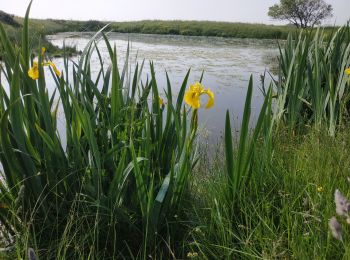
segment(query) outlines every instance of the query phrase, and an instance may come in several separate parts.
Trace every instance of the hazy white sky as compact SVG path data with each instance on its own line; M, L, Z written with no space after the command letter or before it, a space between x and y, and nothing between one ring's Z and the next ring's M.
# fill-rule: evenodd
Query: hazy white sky
M264 23L277 23L267 16L268 7L280 1L278 0L61 0L57 1L47 0L34 0L31 11L31 18L52 18L65 19L88 20L124 21L150 19L175 20L202 20L225 21L241 22ZM328 3L333 5L334 11L334 17L326 22L332 24L335 22L338 24L343 24L350 19L350 10L349 6L350 0L327 0ZM0 10L20 16L24 16L29 0L0 0Z

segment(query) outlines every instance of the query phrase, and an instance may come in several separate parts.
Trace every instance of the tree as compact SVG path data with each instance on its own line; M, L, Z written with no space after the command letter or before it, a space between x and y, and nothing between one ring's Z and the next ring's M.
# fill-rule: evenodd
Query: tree
M270 7L269 10L268 15L274 19L279 20L287 20L299 28L313 27L314 26L321 23L321 21L329 17L332 17L332 13L333 9L331 5L327 4L324 0L280 0L280 4L276 4Z

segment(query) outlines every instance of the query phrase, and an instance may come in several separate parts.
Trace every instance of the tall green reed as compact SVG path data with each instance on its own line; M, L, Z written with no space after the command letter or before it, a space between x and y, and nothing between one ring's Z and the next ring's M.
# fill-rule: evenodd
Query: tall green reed
M183 105L184 94L190 71L185 77L175 103L173 103L171 83L167 75L166 107L159 102L159 92L153 64L150 63L151 77L145 82L140 81L144 63L136 65L132 73L129 68L129 46L123 70L118 70L117 53L101 30L90 41L77 62L70 70L68 57L64 57L64 69L59 77L50 68L56 87L52 94L48 93L43 65L47 60L47 55L39 51L38 61L39 79L34 80L28 76L28 70L35 65L32 59L28 33L30 4L24 22L21 48L13 47L0 23L0 44L4 50L2 72L9 86L9 93L2 84L0 90L0 160L3 167L4 180L0 182L0 221L17 242L22 242L22 248L35 247L44 258L71 257L113 257L127 255L144 259L149 255L155 254L167 234L166 223L181 209L180 202L187 185L187 179L195 163L193 149L196 127L187 123L187 112ZM103 39L109 53L110 65L104 64L100 51L96 43L97 39ZM59 108L62 107L65 123L66 147L57 126ZM100 64L96 78L92 76L90 59L94 50L98 55ZM25 251L18 251L18 257L24 256Z
M334 135L337 127L341 122L344 115L348 115L347 103L349 98L347 75L345 73L345 69L350 66L350 28L347 24L329 36L321 28L314 34L303 32L295 39L290 35L283 48L280 46L279 64L280 68L279 78L276 82L277 93L278 97L276 103L276 120L282 120L292 127L305 124L313 124L319 126L323 124L327 125L330 135Z
M244 186L250 181L250 169L255 145L262 132L263 128L268 142L271 127L271 122L267 122L266 118L271 120L268 113L271 111L272 102L271 89L270 87L265 97L264 102L261 108L260 113L251 136L250 133L249 125L251 113L251 105L253 86L253 80L251 75L248 87L239 138L239 143L237 148L237 152L234 156L234 150L232 142L232 133L229 112L226 113L225 130L225 146L226 162L228 182L228 193L229 201L232 201L231 205L236 208L242 190L242 186Z
M262 174L270 165L274 148L272 135L274 130L274 121L272 117L272 86L267 91L258 117L253 129L251 126L251 112L253 87L253 78L251 77L248 85L240 130L235 143L231 123L230 114L227 110L224 133L224 157L222 160L218 159L213 160L214 165L212 169L207 169L207 171L213 171L214 175L209 180L197 181L204 186L197 189L204 189L200 195L204 197L195 203L205 203L202 207L194 207L196 211L193 218L199 222L194 221L197 225L190 234L190 242L189 247L204 259L232 259L242 257L253 257L253 255L243 252L244 246L242 241L245 236L245 229L241 227L244 226L247 219L244 214L245 210L244 208L250 198L247 189L256 178L261 178L261 176L256 176L255 164L259 163L256 157L263 157L264 159L260 166ZM264 154L255 154L259 147L263 147Z

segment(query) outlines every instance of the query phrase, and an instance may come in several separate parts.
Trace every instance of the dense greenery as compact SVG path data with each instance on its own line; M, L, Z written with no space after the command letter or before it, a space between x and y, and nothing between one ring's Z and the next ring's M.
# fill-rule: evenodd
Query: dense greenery
M47 34L56 32L60 27L53 25L57 23L52 24L47 21L44 24L41 20L40 22L34 20L30 22L29 31L30 38L28 43L31 49L35 50L39 50L39 45L45 47L49 52L53 56L63 56L63 50L55 46L49 41L45 38ZM22 35L21 31L24 23L24 19L15 17L4 12L0 11L0 23L5 30L12 44L20 46L22 41ZM67 47L65 51L66 55L72 55L78 53L74 47ZM0 48L0 59L1 57L1 46Z
M334 135L337 127L344 116L349 116L349 107L347 103L349 96L349 92L348 87L349 83L348 76L345 71L350 65L350 26L344 26L326 40L323 30L318 30L315 35L309 34L300 34L296 40L290 36L285 44L283 50L280 46L280 53L279 57L280 69L279 78L276 82L277 92L277 109L279 112L276 116L279 120L282 116L284 120L289 126L312 124L316 126L323 124L327 125L330 134Z
M285 39L289 33L295 29L285 26L278 26L259 24L232 23L224 22L194 21L158 21L120 22L112 23L113 30L117 32L121 32L155 34L191 35L194 36L212 36L225 37L248 38L281 39Z
M57 20L33 20L32 22L35 27L41 27L46 34L61 32L72 31L84 32L85 31L97 31L109 23L109 29L115 32L126 33L159 34L198 36L213 36L222 37L245 38L270 39L286 39L290 33L297 34L298 30L292 26L280 26L260 24L238 23L223 22L203 21L176 21L146 20L142 21L114 22L106 23L95 21L79 21ZM329 33L338 28L330 27L324 30Z
M13 15L10 15L0 10L0 20L2 23L10 25L15 27L19 27L21 25L15 20Z
M143 64L137 64L132 72L127 57L123 69L119 70L115 50L101 31L93 37L83 52L78 63L69 65L69 61L65 56L63 74L55 72L47 54L37 49L38 59L33 59L33 49L29 45L28 12L23 24L21 48L13 45L0 24L0 45L4 50L2 74L7 84L0 86L0 159L3 169L3 179L0 183L0 231L5 239L0 246L6 248L6 252L0 252L0 257L24 259L28 254L35 254L44 259L182 259L190 258L207 259L348 259L350 238L344 233L344 241L336 241L328 230L328 220L335 214L333 198L334 190L340 188L347 196L350 161L349 152L350 139L349 126L350 69L350 29L347 25L330 35L322 30L313 33L301 32L296 40L291 34L279 54L279 78L267 86L263 82L264 102L254 130L249 129L253 84L251 79L248 85L243 117L238 138L233 134L230 115L227 111L224 129L224 139L213 156L197 142L198 111L184 106L183 101L197 101L202 93L213 95L207 90L193 87L186 93L188 72L176 98L172 93L171 83L167 76L166 101L161 101L152 62L150 66L151 75L144 83L141 79ZM91 76L90 56L93 51L100 56L95 40L104 40L110 56L108 66L101 59L97 78ZM52 76L56 84L56 92L48 94L45 79ZM65 139L58 130L59 111L65 121Z
M104 22L91 20L87 21L62 20L48 19L44 20L36 19L31 19L30 27L35 32L44 35L52 34L60 32L75 31L79 32L94 31L98 31L106 25L109 24L109 29L115 32L126 33L162 34L199 36L213 36L224 37L247 38L270 39L286 39L290 33L297 33L297 30L292 26L280 26L259 24L203 21L170 21L152 20L121 22ZM19 24L23 24L23 18L14 17L14 21ZM331 32L335 29L331 27L324 30Z
M216 156L211 158L212 164L197 169L193 183L194 190L193 209L187 214L192 224L189 229L186 243L190 248L186 252L197 252L201 259L348 259L350 255L347 227L344 231L348 239L343 243L333 238L328 230L328 220L335 215L334 204L334 192L337 187L349 195L349 186L348 181L350 161L349 156L349 126L345 126L337 132L337 137L330 137L327 133L327 129L307 128L303 134L296 135L287 128L282 128L273 134L273 155L270 159L266 154L265 144L260 142L254 148L254 158L251 162L250 181L241 190L239 205L233 218L229 210L231 204L226 195L227 179L223 151Z
M186 125L187 113L182 104L188 76L186 76L176 102L172 103L171 85L168 81L166 111L159 100L158 89L152 62L150 66L152 73L150 81L140 83L143 64L137 65L134 72L128 71L128 59L122 71L118 70L116 52L102 33L110 54L111 66L103 67L102 57L98 80L92 79L90 72L90 57L93 50L99 53L94 41L98 34L91 40L80 58L79 64L75 64L73 71L69 69L66 58L63 73L52 74L58 91L49 96L47 92L43 66L48 63L45 53L40 51L36 66L31 57L28 38L28 17L24 23L22 49L14 48L0 24L0 41L4 49L4 75L10 86L9 92L1 85L0 115L1 119L0 158L3 167L6 184L0 182L1 203L0 219L8 234L25 247L34 246L44 258L85 258L89 256L95 258L116 257L129 254L145 258L149 254L154 254L155 248L166 245L157 237L170 232L166 221L171 221L181 208L179 207L189 174L194 166L193 140L197 130L197 112L193 112L191 125ZM58 112L60 105L65 121L67 143L63 142L57 126ZM68 76L69 72L73 74L72 82ZM97 88L100 81L104 87ZM24 253L18 251L18 258Z

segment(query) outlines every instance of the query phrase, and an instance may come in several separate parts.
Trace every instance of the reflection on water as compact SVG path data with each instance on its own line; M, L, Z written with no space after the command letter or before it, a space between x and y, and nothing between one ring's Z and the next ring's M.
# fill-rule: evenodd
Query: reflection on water
M234 124L238 129L243 108L246 90L250 74L254 76L254 84L252 118L256 118L262 103L262 95L259 89L260 83L260 76L269 66L267 57L275 57L278 52L276 41L270 40L242 39L234 39L211 37L200 37L156 35L126 34L110 33L108 36L112 45L115 45L118 51L118 61L121 68L123 65L129 40L131 48L130 54L132 66L137 62L141 63L143 59L154 62L159 88L166 88L165 70L168 72L172 85L175 96L188 69L191 68L189 83L198 81L203 70L205 71L203 85L211 88L215 95L215 106L209 110L200 110L199 114L201 122L209 134L211 141L216 141L224 127L225 112L228 108L235 119ZM66 45L75 45L78 50L83 50L91 37L92 33L64 33L50 36L49 38L54 45L63 46L64 39ZM98 46L105 61L109 62L107 49L103 41L99 41ZM96 74L99 68L99 58L95 53L92 57L92 73ZM143 77L146 78L149 74L149 67L146 62ZM62 60L58 57L55 61L58 67L63 67ZM77 61L77 56L72 60ZM50 86L54 86L53 81Z

